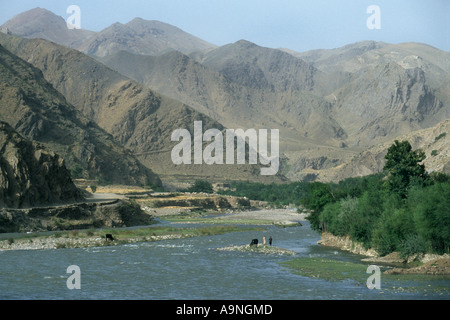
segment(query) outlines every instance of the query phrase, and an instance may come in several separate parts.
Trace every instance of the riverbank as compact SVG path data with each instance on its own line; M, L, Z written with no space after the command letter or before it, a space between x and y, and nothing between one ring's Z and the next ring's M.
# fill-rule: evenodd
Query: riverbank
M365 249L362 244L352 241L348 236L342 237L335 236L325 232L321 234L321 240L318 241L318 244L339 249L363 256L360 261L376 264L389 265L396 265L400 266L385 271L386 274L420 274L443 275L450 275L450 255L446 254L442 255L428 254L413 257L405 262L396 251L386 256L381 256L373 249Z
M29 234L19 238L10 238L0 242L0 251L13 250L44 250L68 248L83 248L92 247L113 246L141 242L147 242L194 237L209 235L215 235L234 232L253 230L261 230L257 228L246 228L231 226L214 226L190 228L178 228L159 226L157 227L144 227L132 229L90 230L58 232L50 235ZM106 240L106 234L110 234L114 240Z
M294 209L264 209L260 210L250 210L221 214L216 217L212 216L199 219L194 214L180 220L184 223L193 222L197 223L220 224L215 226L188 228L181 228L161 227L155 226L138 228L137 231L126 233L117 229L110 229L99 231L92 229L64 231L55 232L52 236L43 236L38 233L24 234L18 237L16 236L0 241L0 250L38 250L103 246L108 246L147 241L154 241L183 238L208 234L214 234L239 231L243 229L232 225L274 225L287 226L298 225L306 219L307 213L300 214ZM154 208L149 216L164 219L169 216L179 216L187 213L183 212L179 212L179 208ZM113 235L116 239L115 241L106 241L105 236L108 233Z

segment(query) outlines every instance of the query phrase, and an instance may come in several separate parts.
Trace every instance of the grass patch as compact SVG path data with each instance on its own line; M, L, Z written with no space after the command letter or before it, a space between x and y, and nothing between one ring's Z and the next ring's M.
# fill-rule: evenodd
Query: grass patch
M330 281L339 281L347 279L352 279L361 282L365 282L369 276L366 272L368 265L343 261L314 258L299 258L282 262L280 264L290 269L295 273L304 276L324 279Z
M361 285L365 287L367 279L372 275L366 273L369 264L359 263L355 263L328 259L314 258L297 258L289 261L280 262L281 265L286 267L296 274L312 278L320 278L331 282L347 280L348 279L356 281ZM412 293L423 292L424 294L431 293L446 295L450 293L450 289L446 284L450 278L450 276L415 274L397 274L393 275L384 273L385 267L379 266L381 270L381 289L384 291L388 290L395 293L410 292ZM389 285L386 284L386 280L389 281Z

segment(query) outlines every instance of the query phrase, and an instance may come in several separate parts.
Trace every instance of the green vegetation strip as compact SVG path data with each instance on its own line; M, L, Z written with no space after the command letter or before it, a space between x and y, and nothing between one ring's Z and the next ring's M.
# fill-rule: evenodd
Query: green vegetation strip
M353 279L361 282L365 281L369 275L365 273L368 265L349 262L334 260L330 260L318 258L299 258L282 262L280 264L290 269L295 273L303 276L324 279L330 281L339 281L347 279Z
M348 279L357 281L359 285L365 286L367 280L373 273L367 273L368 264L356 263L329 259L313 258L297 258L289 261L280 262L281 265L286 267L295 273L306 277L323 279L331 282L347 280ZM381 293L388 291L396 293L409 292L421 292L425 295L431 294L448 295L450 291L448 284L449 276L413 274L390 275L383 273L384 267L380 266L381 270ZM390 283L388 286L386 280Z

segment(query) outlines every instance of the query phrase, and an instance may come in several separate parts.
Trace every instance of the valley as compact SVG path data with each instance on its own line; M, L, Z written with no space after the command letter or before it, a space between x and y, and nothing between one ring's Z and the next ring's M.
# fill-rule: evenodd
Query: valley
M4 207L19 209L36 205L33 199L41 199L39 205L51 205L57 201L70 202L70 198L53 199L47 196L67 187L58 186L41 196L37 193L43 181L66 181L74 189L73 181L88 181L96 188L119 185L147 190L176 192L188 188L198 180L220 185L241 182L287 185L296 182L332 182L379 173L383 170L387 148L396 140L409 140L415 149L420 148L426 153L425 163L428 172L450 173L449 143L450 91L450 53L421 43L390 44L385 42L363 41L333 49L298 52L285 48L273 49L243 40L221 46L216 46L166 23L136 18L125 24L115 23L101 31L67 29L64 19L45 9L35 8L12 18L3 25L0 35L0 119L22 138L43 148L57 158L67 180L48 174L40 180L7 168L17 166L9 157L4 159L3 191ZM193 208L201 207L212 200L199 200L193 195L189 200L172 200ZM236 142L228 133L246 135L245 143ZM11 145L11 136L5 136L4 145Z

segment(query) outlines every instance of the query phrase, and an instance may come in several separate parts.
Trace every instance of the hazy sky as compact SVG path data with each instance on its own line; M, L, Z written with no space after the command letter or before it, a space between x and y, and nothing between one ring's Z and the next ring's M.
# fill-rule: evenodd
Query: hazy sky
M309 1L299 0L142 0L28 0L10 1L0 0L0 25L15 15L36 7L45 8L66 19L71 15L66 12L69 5L78 5L81 10L81 28L90 30L99 31L116 22L126 23L136 17L151 20L157 20L171 24L216 45L223 45L244 39L265 47L278 48L282 47L300 51L323 48L333 48L363 40L373 40L394 43L415 41L425 43L450 52L450 0L313 0ZM376 5L380 9L379 18L381 29L369 29L366 23L369 18L373 24L374 12L366 13L370 5Z

